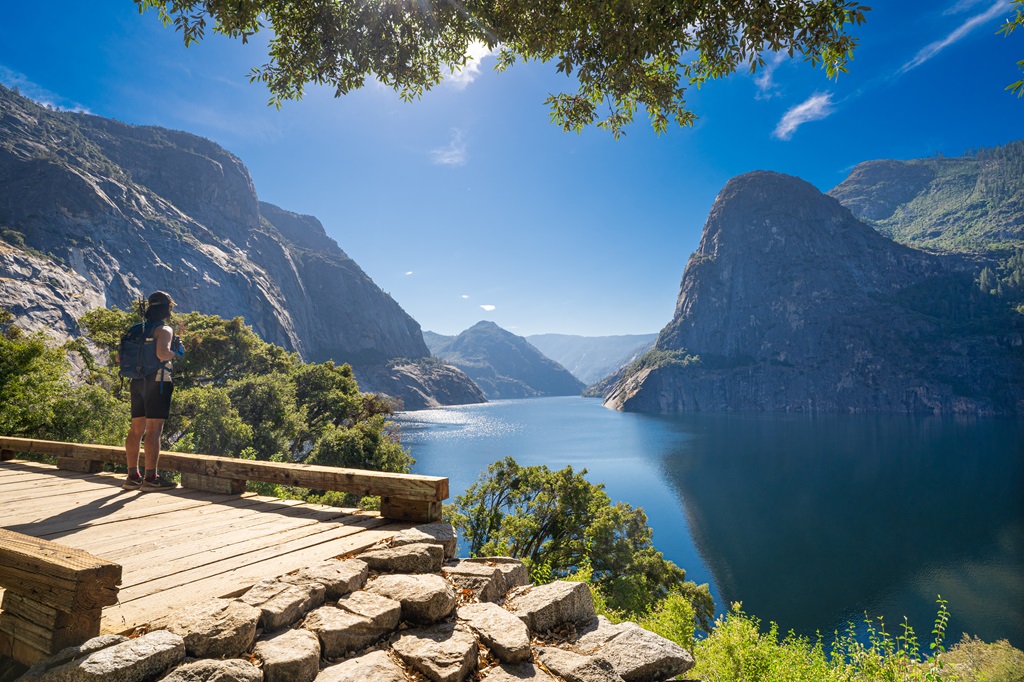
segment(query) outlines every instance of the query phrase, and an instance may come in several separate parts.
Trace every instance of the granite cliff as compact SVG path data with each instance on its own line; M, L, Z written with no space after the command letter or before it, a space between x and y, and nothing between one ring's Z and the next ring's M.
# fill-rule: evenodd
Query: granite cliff
M0 86L0 305L14 313L22 326L63 338L77 335L76 317L96 306L126 306L155 288L170 291L181 308L228 317L241 316L266 340L295 351L308 361L333 360L352 364L365 390L381 390L385 384L402 398L402 371L387 365L392 358L425 359L430 355L417 324L345 254L316 218L296 214L259 201L247 169L240 160L211 141L186 133L153 127L138 127L86 114L49 110ZM471 381L456 369L447 368L444 393L457 401L478 402ZM413 394L410 407L421 406Z
M585 385L556 362L547 357L525 339L510 332L489 321L481 321L457 336L449 338L427 332L434 354L466 372L490 399L523 398L545 396L580 395Z
M630 367L606 396L606 405L622 410L661 412L749 410L830 412L843 411L1024 415L1024 318L976 287L975 274L988 264L981 256L927 253L893 242L853 216L847 208L800 179L769 172L754 172L734 178L720 192L709 214L699 247L686 264L674 318L661 332L653 351Z

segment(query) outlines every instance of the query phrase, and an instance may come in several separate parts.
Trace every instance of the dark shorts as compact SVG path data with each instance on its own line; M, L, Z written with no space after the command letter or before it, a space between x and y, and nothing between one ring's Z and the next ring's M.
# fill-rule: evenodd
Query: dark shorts
M145 417L149 419L168 419L173 387L173 382L159 382L154 380L134 379L130 383L131 409L131 418Z

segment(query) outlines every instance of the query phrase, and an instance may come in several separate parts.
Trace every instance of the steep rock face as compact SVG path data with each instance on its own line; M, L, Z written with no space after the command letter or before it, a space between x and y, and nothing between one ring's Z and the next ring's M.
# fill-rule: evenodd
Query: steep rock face
M374 386L376 391L388 394L401 401L401 408L405 410L429 409L447 405L459 405L485 403L487 399L482 390L458 367L429 358L417 360L397 360L385 368L380 368L364 373L361 377L361 382Z
M560 365L544 355L522 337L513 334L488 321L482 321L435 349L435 354L464 371L482 390L488 399L520 398L544 396L579 395L585 386Z
M674 318L660 334L653 354L626 373L607 396L606 405L623 410L664 412L738 410L932 412L945 413L1024 413L1024 357L1019 330L971 334L952 329L920 305L921 292L967 276L976 265L964 257L932 255L894 243L854 218L849 211L802 180L770 172L755 172L732 179L719 194L709 215L699 247L686 266Z
M381 390L371 380L390 358L428 358L419 326L343 252L315 218L295 214L258 200L249 173L241 161L213 142L186 133L151 127L136 127L93 116L51 111L0 87L0 237L6 245L0 257L0 305L12 310L29 330L44 329L58 338L77 335L75 317L96 306L126 306L155 288L170 291L182 310L197 310L226 317L243 316L264 339L300 353L305 360L351 362L367 390Z

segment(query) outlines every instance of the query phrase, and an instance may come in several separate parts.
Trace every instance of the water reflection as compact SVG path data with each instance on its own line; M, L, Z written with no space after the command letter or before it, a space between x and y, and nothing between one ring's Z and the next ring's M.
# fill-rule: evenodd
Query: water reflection
M782 627L811 635L818 628L830 630L850 620L860 620L865 610L895 626L906 615L919 634L929 635L938 593L949 600L953 615L949 630L956 634L965 629L984 638L1009 637L1019 647L1024 639L1024 462L1020 423L849 416L825 417L699 416L659 420L665 429L690 436L689 440L662 448L661 468L683 503L694 540L726 602L743 601L746 611L776 619Z
M1007 637L1015 646L1024 646L1024 424L1008 421L963 421L895 417L839 416L823 417L751 415L661 417L618 413L602 408L598 401L575 398L544 398L408 413L400 417L403 439L419 462L414 471L449 477L453 496L462 493L489 464L511 454L523 465L587 468L590 481L603 482L611 498L646 508L657 547L699 582L710 582L719 606L741 600L748 612L810 636L819 628L825 635L864 614L883 615L892 629L906 615L924 641L930 636L937 593L951 602L953 639L963 630L990 640Z

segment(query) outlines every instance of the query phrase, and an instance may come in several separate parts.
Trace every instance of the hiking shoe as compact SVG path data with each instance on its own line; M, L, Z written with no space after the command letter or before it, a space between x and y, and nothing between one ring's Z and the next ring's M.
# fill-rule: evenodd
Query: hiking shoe
M145 492L146 491L169 490L177 487L177 483L162 478L158 476L152 479L147 478L142 481L141 486L141 490Z
M128 476L121 487L125 490L138 490L142 485L143 481L143 477L139 475L134 476L136 477Z

